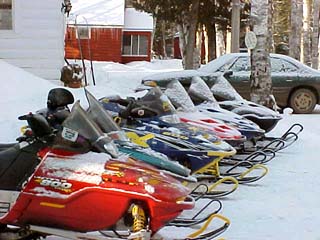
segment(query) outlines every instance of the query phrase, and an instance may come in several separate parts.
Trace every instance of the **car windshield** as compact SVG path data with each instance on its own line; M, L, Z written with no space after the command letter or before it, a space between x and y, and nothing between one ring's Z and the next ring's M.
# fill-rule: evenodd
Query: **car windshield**
M211 90L214 96L219 100L243 100L243 99L239 94L226 79L222 73L216 80L212 87L211 86Z
M190 87L188 89L188 93L192 100L195 105L200 104L204 102L207 102L218 106L217 100L214 98L213 94L208 86L201 77L196 76L192 78L192 79Z
M167 85L165 90L164 93L170 100L177 109L183 111L188 112L192 112L196 111L196 109L192 101L187 92L182 85L178 80L173 80Z

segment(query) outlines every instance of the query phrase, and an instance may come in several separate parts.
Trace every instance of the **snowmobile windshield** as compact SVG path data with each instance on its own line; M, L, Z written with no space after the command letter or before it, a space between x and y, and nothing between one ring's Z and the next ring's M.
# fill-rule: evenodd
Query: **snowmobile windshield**
M213 94L208 86L201 77L197 76L196 76L192 78L192 81L190 86L188 90L188 93L192 100L195 105L202 104L200 103L207 102L215 106L218 106L218 102L217 101L214 97Z
M186 91L182 85L178 80L172 80L166 87L164 94L167 96L178 111L189 112L194 112L197 110L196 109L191 99Z
M89 117L87 113L80 105L78 100L74 105L72 109L70 114L64 122L63 121L62 128L61 137L64 141L62 145L64 145L70 149L70 147L75 146L78 148L85 147L83 148L88 148L88 142L90 147L89 150L93 149L92 147L100 152L105 152L110 154L114 157L118 155L118 151L116 147L108 136L104 134L97 124Z
M216 80L216 81L212 87L211 86L211 90L213 94L217 99L222 101L229 100L243 100L243 99L239 94L232 86L223 75L222 73Z
M175 108L167 96L161 91L159 87L155 87L150 89L146 95L140 98L137 102L140 106L144 106L151 109L159 115L159 116L164 115L169 115L176 114L176 110Z
M85 93L89 104L89 108L87 110L88 115L100 128L104 133L106 133L114 140L128 141L128 140L125 134L121 129L115 122L111 115L105 110L99 102L90 92L85 89Z

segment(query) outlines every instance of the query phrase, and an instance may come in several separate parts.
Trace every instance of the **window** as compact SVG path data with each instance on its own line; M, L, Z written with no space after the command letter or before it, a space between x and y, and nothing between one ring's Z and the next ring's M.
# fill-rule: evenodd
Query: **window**
M13 29L12 16L12 0L0 0L0 30L11 30Z
M230 69L235 72L248 71L252 70L251 69L250 63L247 61L250 60L246 57L239 57L234 63L231 67Z
M271 66L272 72L297 72L298 70L296 66L289 62L285 60L277 58L271 58Z
M136 56L147 56L148 54L148 38L147 36L139 35L124 35L123 38L123 44L122 53L123 55Z
M77 37L80 39L90 39L91 35L90 37L90 28L88 27L80 27L80 25L77 29Z
M133 7L132 0L125 0L125 7L128 8L132 8Z

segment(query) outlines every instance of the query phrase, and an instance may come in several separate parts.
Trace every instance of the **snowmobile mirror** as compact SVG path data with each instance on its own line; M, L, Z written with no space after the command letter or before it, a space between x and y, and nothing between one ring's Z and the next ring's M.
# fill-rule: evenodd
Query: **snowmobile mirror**
M51 134L52 132L52 130L48 122L45 117L40 114L35 114L29 113L29 114L18 117L19 120L27 120L28 124L32 131L35 137L43 137Z
M223 74L223 76L226 77L224 78L229 77L233 75L233 71L231 70L227 70L229 71L225 71Z

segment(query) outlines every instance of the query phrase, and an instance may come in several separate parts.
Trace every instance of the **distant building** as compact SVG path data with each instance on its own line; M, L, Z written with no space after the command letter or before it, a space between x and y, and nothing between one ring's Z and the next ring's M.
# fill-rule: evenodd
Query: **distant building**
M63 8L64 0L44 1L46 0L0 0L0 58L11 64L22 68L38 76L51 80L60 79L60 70L64 64L64 52L65 8Z
M84 59L90 59L98 61L111 61L123 63L127 63L133 61L150 61L151 57L151 39L153 28L153 20L152 16L146 13L137 11L133 8L126 5L124 0L72 0L72 8L70 16L68 20L66 36L65 37L65 57L68 59L80 59L82 54Z

